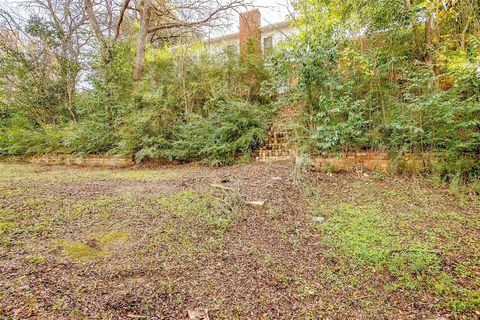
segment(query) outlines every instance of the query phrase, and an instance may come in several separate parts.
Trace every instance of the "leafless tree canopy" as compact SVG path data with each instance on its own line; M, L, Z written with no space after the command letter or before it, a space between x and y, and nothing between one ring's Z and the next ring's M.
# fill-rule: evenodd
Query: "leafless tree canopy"
M250 0L23 0L18 2L18 7L24 13L15 15L14 10L0 10L1 27L4 31L0 34L5 43L14 33L26 41L19 41L30 46L34 42L24 28L32 17L36 17L55 29L59 44L55 51L56 60L64 59L80 65L82 60L98 45L100 61L104 64L108 64L111 59L111 50L116 43L134 38L137 44L134 77L137 80L141 79L145 62L146 43L161 43L182 37L198 37L207 32L225 28L229 23L233 13L251 5ZM69 96L73 96L80 70L73 68L67 68L63 71L68 79L67 83ZM66 101L75 119L75 107L72 100ZM30 50L23 50L24 54Z
M85 9L90 22L90 27L100 41L115 41L122 37L123 31L132 32L131 26L124 22L141 21L146 2L151 11L151 16L148 27L148 33L151 39L163 39L180 34L199 34L203 32L226 27L229 23L229 19L232 15L232 11L238 11L251 5L251 0L174 0L170 1L160 0L83 0ZM159 36L159 32L164 34Z

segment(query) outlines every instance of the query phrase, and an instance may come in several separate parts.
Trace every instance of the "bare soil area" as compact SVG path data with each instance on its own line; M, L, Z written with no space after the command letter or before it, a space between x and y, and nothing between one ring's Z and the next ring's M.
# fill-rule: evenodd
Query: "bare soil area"
M436 319L440 317L456 319L480 319L480 198L472 196L452 193L446 186L436 186L426 179L378 174L330 174L315 172L299 173L289 164L251 164L220 168L185 166L113 170L0 163L0 319L188 319L188 311L207 310L209 319ZM249 206L246 201L266 201L262 207Z

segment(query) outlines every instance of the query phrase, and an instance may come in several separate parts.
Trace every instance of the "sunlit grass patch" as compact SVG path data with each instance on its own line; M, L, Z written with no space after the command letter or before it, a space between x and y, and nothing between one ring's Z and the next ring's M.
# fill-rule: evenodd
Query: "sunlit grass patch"
M444 259L449 256L456 256L457 264L467 263L468 267L463 269L477 274L480 270L478 266L470 265L475 258L466 253L477 252L478 245L473 238L478 232L478 224L458 212L433 212L413 210L401 213L385 210L378 204L355 206L350 204L330 205L333 210L321 228L324 234L323 244L332 255L340 254L350 263L387 271L397 279L390 287L395 290L428 290L439 297L443 304L455 311L471 311L480 306L476 286L480 285L474 278L466 278L465 273L453 271L444 267ZM458 256L460 250L466 254ZM471 288L465 288L465 284L470 284Z
M88 240L82 241L74 241L63 239L57 240L55 243L62 248L64 254L71 260L90 260L105 257L111 254L115 248L115 247L128 240L129 236L127 232L121 231L116 231L96 237L88 237Z
M57 240L57 244L62 247L67 257L72 260L80 260L93 259L106 256L106 252L99 248L91 245L73 241L65 240Z
M11 245L11 244L15 237L21 234L24 230L24 225L21 214L12 210L8 209L0 209L0 245L5 246Z

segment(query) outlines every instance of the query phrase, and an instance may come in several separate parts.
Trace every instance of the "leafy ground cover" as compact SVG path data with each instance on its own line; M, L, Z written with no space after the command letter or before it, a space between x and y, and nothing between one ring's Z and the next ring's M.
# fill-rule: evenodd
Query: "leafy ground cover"
M37 166L25 164L0 163L0 317L8 319L123 319L134 318L157 319L186 319L188 311L199 307L208 308L211 319L411 319L440 317L474 319L480 316L480 198L452 193L449 189L418 178L376 175L299 173L287 164L266 165L254 164L220 168L187 166L114 170ZM265 208L253 208L245 205L244 200L267 200ZM235 191L224 191L212 187L211 183L224 184Z

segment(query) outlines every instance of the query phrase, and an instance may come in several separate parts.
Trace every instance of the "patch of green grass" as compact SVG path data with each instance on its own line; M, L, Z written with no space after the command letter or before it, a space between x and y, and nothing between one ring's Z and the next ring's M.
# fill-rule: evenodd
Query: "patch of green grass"
M115 205L119 203L120 200L113 198L103 196L95 199L87 200L75 200L70 203L64 201L65 205L63 209L57 213L56 218L60 220L59 222L64 223L68 223L74 220L80 220L89 219L93 217L97 219L109 219Z
M33 209L40 208L48 203L47 202L45 199L37 198L29 198L24 201L24 203L27 207L28 206Z
M273 219L277 219L281 217L284 213L284 212L283 208L277 207L273 208L269 208L268 213L270 218Z
M110 254L109 248L114 245L124 242L130 237L126 232L120 231L116 231L94 238L90 238L90 240L83 242L74 241L66 240L56 240L57 244L62 247L64 252L69 259L74 260L90 260L98 258L105 257Z
M27 258L27 262L31 265L39 265L45 263L46 259L43 257L35 256L31 256Z
M405 214L382 210L380 205L375 204L356 206L349 204L332 205L336 211L328 218L321 228L324 235L323 242L332 255L341 254L350 263L386 270L396 278L396 282L392 286L392 290L430 290L439 297L443 304L449 306L452 311L463 312L475 310L479 305L478 290L462 288L465 281L471 285L476 281L472 278L467 278L476 274L471 270L479 270L476 266L464 261L459 263L455 271L443 271L442 258L444 252L451 254L459 252L461 244L465 246L464 250L474 252L477 245L472 238L478 233L478 223L457 212L427 212L413 210Z
M302 300L307 299L305 298L316 296L318 291L317 288L311 285L304 283L298 287L297 293L298 297Z
M11 245L12 241L16 235L21 234L24 230L24 225L21 214L9 209L0 210L0 245L5 246Z
M223 196L218 197L209 192L195 191L190 190L168 195L163 195L155 199L155 203L161 207L159 214L166 220L156 239L147 246L150 251L160 251L163 256L168 257L173 256L177 258L175 263L187 263L197 255L207 254L208 255L214 253L222 244L222 238L239 216L241 202L235 195Z
M476 310L476 311L480 310L480 289L473 290L469 289L463 289L459 288L452 296L451 300L449 304L452 310L452 311L461 313L462 312L467 312Z
M117 242L122 241L126 241L129 237L128 233L127 233L123 231L115 231L100 237L99 237L98 241L103 244L108 244Z
M18 226L18 223L14 222L1 222L0 225L0 232L4 232L5 233L9 232L14 229Z
M9 199L16 198L28 193L28 190L24 189L25 188L11 187L5 186L0 188L0 199Z
M66 240L59 240L58 243L63 249L67 257L72 260L89 260L105 256L107 254L99 248L88 245L83 243Z
M157 203L163 207L172 214L180 216L202 217L208 215L216 204L216 202L212 195L208 193L192 191L185 191L170 195L163 195L157 199Z
M196 225L200 224L206 227L213 227L213 230L221 234L229 229L240 209L241 204L241 200L235 195L228 196L224 199L215 198L211 193L205 192L185 191L176 194L164 196L157 199L157 203L172 215L177 216Z
M438 293L442 293L446 298L447 304L453 312L459 313L466 312L474 310L480 310L480 289L472 289L463 287L456 284L456 280L449 274L446 272L442 272L440 276L436 279L432 280L431 284ZM476 285L480 285L479 281Z
M428 243L418 241L408 230L395 228L395 223L390 216L383 214L381 210L373 206L354 207L348 204L343 204L338 206L335 214L323 224L323 230L325 234L324 242L331 246L335 246L345 255L357 263L368 264L378 268L386 268L401 279L415 279L424 272L434 273L440 269L440 259Z
M10 209L1 209L0 212L0 222L14 222L19 220L20 218L21 220L21 215L17 212L14 211Z

